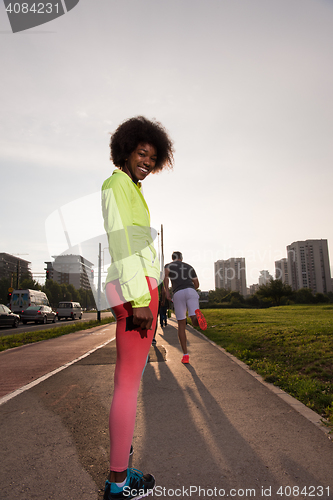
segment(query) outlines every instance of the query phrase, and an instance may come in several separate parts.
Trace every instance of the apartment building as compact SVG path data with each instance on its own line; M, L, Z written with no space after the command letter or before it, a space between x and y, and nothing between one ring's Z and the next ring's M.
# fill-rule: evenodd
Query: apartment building
M252 284L251 286L250 284L248 291L248 295L254 295L259 289L259 284Z
M314 294L319 293L327 293L332 291L332 282L330 268L328 248L328 244L326 239L312 240L298 241L293 243L287 247L288 263L288 271L289 283L294 291L304 288L310 288Z
M46 279L51 279L60 284L72 284L77 289L82 288L89 291L91 287L90 283L93 283L94 276L94 272L92 268L93 264L89 261L80 255L61 255L59 256L53 256L55 262L45 262L46 266Z
M280 280L285 284L289 285L288 270L288 258L284 258L277 261L275 261L275 279L279 279Z
M6 278L12 281L12 286L16 288L18 280L25 275L32 277L30 268L31 262L25 260L9 254L5 253L0 253L0 279Z
M260 270L259 281L258 279L259 286L260 286L264 285L269 284L270 280L274 279L273 278L270 274L268 270L262 270L261 272Z
M236 291L245 296L247 295L246 279L246 275L245 258L231 258L227 260L219 260L214 263L215 279L215 288L223 288L232 291Z

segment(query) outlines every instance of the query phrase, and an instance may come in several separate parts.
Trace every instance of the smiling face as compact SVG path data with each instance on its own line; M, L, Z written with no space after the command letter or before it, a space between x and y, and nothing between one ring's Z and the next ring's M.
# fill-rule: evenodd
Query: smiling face
M139 143L137 147L131 154L127 160L123 169L122 169L132 180L136 184L140 181L142 181L146 178L156 165L157 157L157 153L156 149L153 145L146 143Z

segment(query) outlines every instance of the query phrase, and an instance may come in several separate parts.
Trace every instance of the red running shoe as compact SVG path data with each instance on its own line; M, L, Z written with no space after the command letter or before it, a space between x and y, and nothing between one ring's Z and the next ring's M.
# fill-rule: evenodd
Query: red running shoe
M207 328L207 323L205 318L203 314L200 309L196 309L195 312L199 325L200 329L202 330L206 330Z
M183 364L188 364L189 362L189 355L187 354L188 355L183 355L183 357L181 361Z

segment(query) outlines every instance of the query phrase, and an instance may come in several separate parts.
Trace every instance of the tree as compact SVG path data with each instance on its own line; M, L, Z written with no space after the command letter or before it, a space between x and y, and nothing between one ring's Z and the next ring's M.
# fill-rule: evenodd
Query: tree
M232 291L223 297L222 302L229 302L235 304L239 303L244 303L245 301L243 295L236 291Z
M209 303L220 303L224 300L223 299L229 292L228 290L221 288L217 288L214 290L210 290L208 294L208 297Z
M19 288L22 289L41 290L42 288L42 286L36 281L30 277L25 277L19 284Z
M80 295L78 291L72 284L68 284L67 287L68 293L70 294L71 298L70 300L77 302L79 302L80 298Z
M91 290L85 290L81 287L78 291L73 285L64 284L60 285L56 282L48 278L45 283L43 290L46 294L52 307L57 308L60 301L72 301L79 302L83 308L87 308L87 309L95 307L95 302L93 294Z
M50 279L47 279L45 283L43 290L46 294L52 307L57 307L59 303L62 299L61 287L58 283Z
M92 291L81 288L78 290L79 296L79 301L82 307L87 309L88 310L96 307L94 296Z
M9 289L11 285L10 283L10 279L6 278L2 278L0 281L0 303L4 304L6 305L8 301L7 299L8 297L8 289Z
M292 290L290 286L285 284L279 279L271 279L269 283L264 285L261 285L256 293L258 297L272 299L275 304L279 307L282 297L287 297L293 294Z

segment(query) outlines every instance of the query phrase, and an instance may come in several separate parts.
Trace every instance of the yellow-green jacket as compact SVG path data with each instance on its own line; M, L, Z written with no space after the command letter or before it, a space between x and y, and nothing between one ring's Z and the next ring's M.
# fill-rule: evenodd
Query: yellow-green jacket
M159 284L160 276L159 261L153 243L150 226L150 215L148 207L142 194L140 182L137 186L127 174L117 168L108 179L104 181L102 188L102 208L104 220L104 226L107 233L111 258L111 264L109 268L106 283L119 279L123 295L126 302L131 302L133 308L149 306L150 294L145 276L155 278Z

